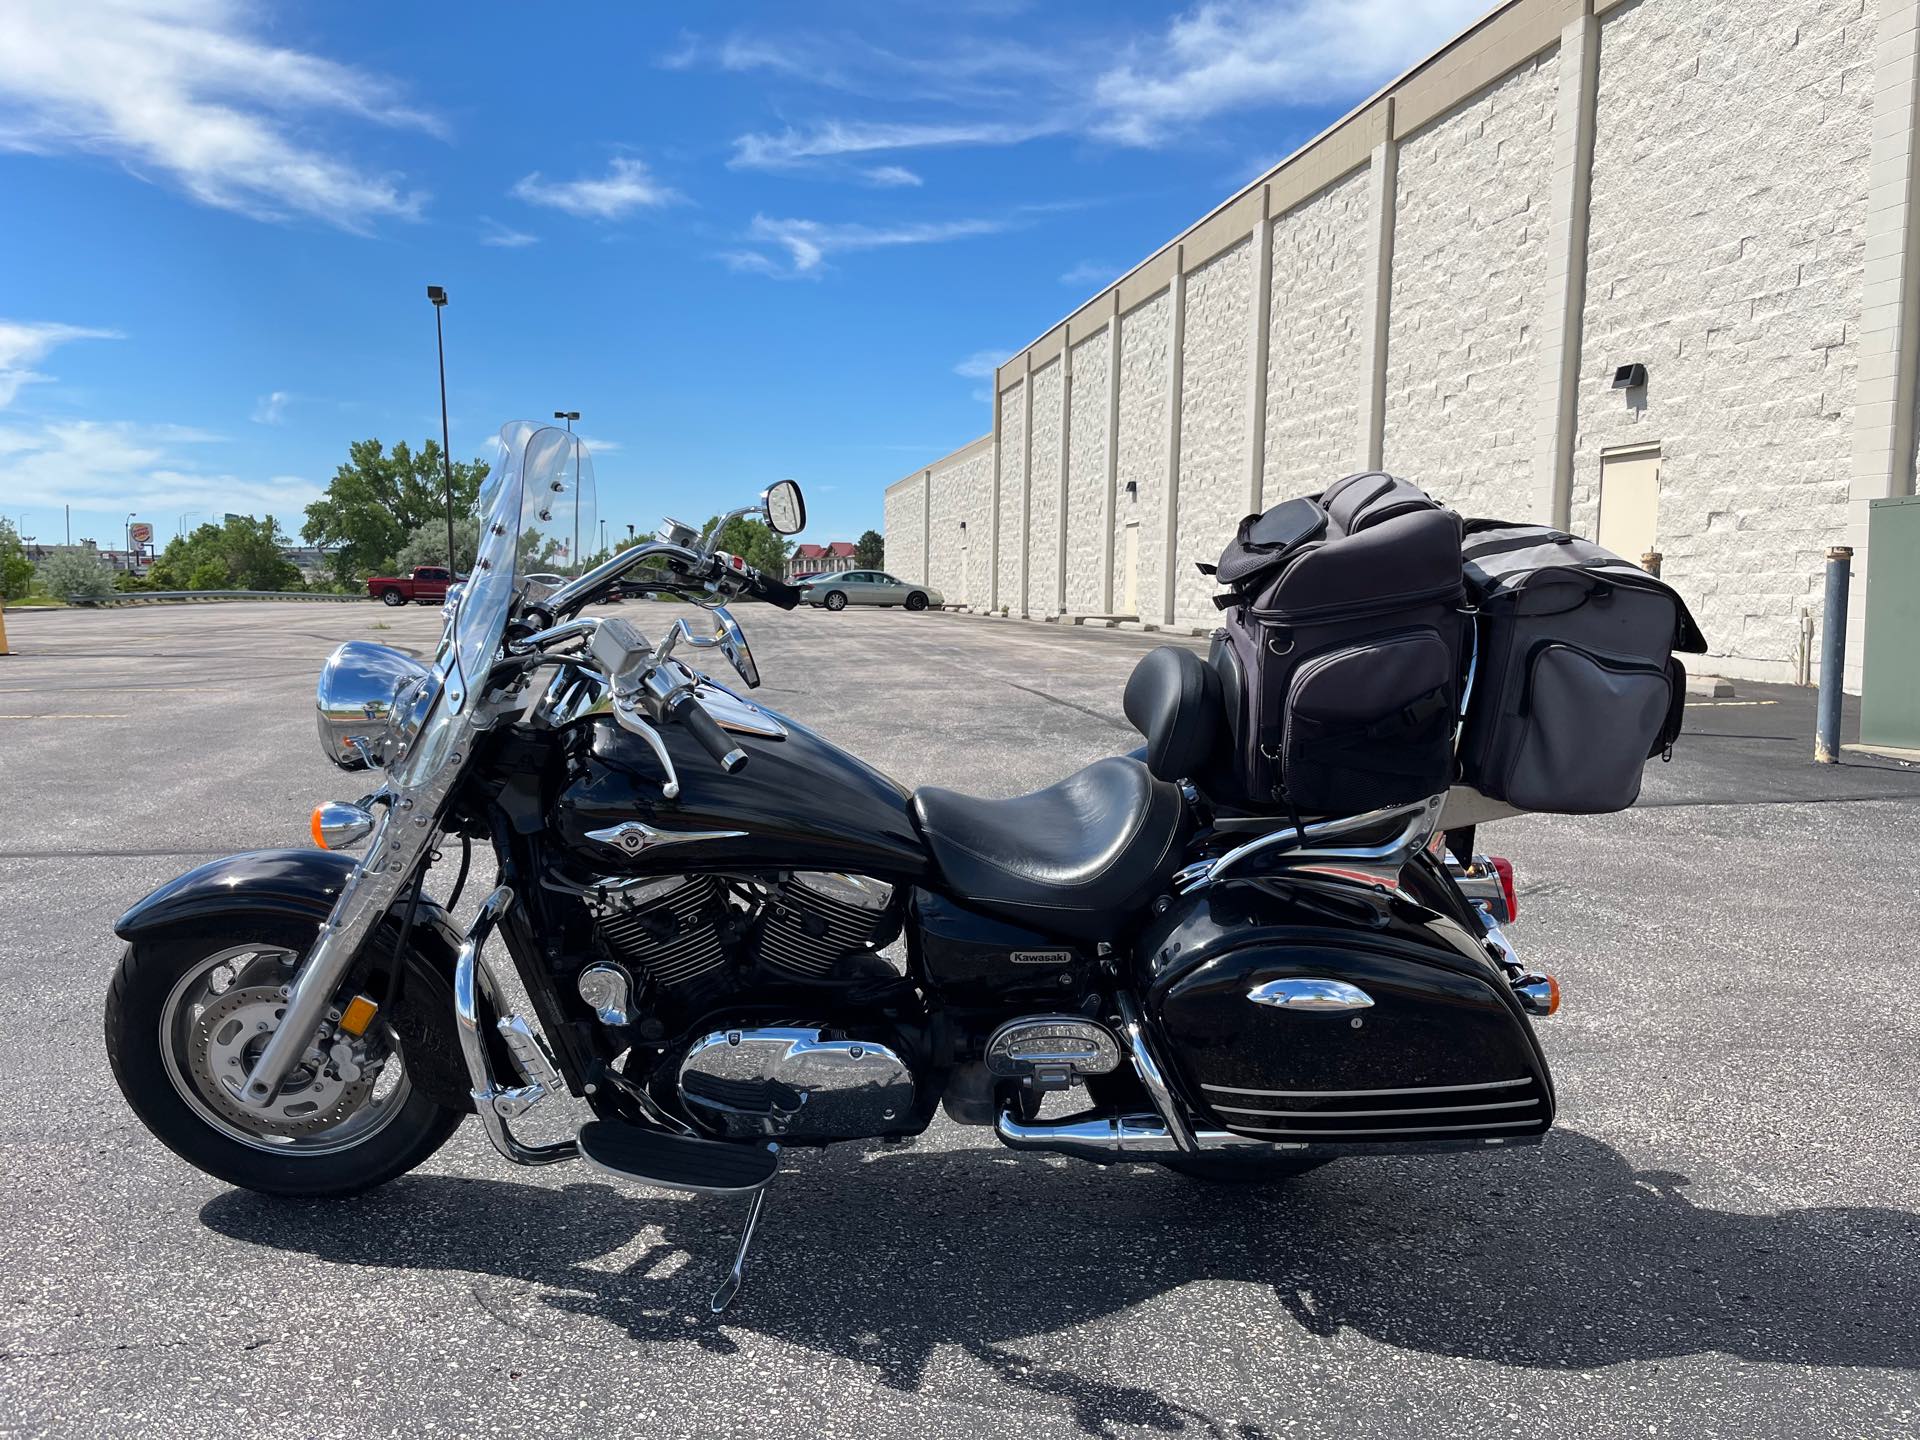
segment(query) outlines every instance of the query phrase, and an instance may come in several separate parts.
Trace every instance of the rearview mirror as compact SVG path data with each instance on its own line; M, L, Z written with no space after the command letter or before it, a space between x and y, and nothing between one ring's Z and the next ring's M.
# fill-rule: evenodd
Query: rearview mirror
M782 536L795 534L805 527L806 516L804 500L799 486L791 478L777 482L762 493L762 508L770 528Z

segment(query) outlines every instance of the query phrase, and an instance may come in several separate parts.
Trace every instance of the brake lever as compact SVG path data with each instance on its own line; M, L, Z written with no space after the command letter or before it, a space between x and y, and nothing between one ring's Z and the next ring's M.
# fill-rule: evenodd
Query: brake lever
M626 699L616 694L613 709L616 722L621 728L643 739L653 752L664 770L666 778L662 786L662 795L669 800L677 798L680 793L680 784L675 766L661 735Z

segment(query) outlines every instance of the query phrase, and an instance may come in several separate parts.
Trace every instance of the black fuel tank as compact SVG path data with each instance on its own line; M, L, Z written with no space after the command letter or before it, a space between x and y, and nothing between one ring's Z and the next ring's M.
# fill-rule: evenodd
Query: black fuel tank
M909 883L928 874L929 858L908 814L906 789L800 724L767 711L788 732L785 739L734 733L750 760L739 771L726 775L680 726L660 726L682 788L676 801L663 799L661 767L644 741L619 729L609 716L583 722L589 733L556 800L549 830L589 868L607 872L799 869L851 872ZM634 820L659 833L629 832L627 837L594 837ZM711 838L675 838L705 831Z
M1202 892L1159 918L1138 952L1149 1014L1190 1101L1224 1128L1270 1140L1354 1143L1531 1138L1550 1126L1555 1105L1549 1075L1533 1031L1498 966L1457 923L1401 897L1385 901L1380 925L1342 925L1337 912L1249 885L1225 885Z

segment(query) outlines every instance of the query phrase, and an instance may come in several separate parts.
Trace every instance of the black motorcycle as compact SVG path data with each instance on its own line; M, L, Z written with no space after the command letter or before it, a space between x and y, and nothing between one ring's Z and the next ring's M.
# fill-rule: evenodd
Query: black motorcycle
M1124 707L1146 744L1012 800L902 788L797 722L759 706L688 662L711 649L752 689L760 677L727 601L746 595L791 609L798 594L678 525L589 569L579 539L594 534L592 466L577 439L553 427L509 426L482 495L482 541L471 580L453 597L433 664L360 640L335 650L318 681L319 735L337 765L383 772L374 795L314 811L315 849L244 853L192 870L145 898L115 924L128 945L107 998L107 1044L120 1089L152 1133L197 1168L237 1185L277 1195L344 1196L386 1182L426 1159L471 1111L502 1155L521 1165L575 1160L647 1185L752 1197L736 1260L712 1305L728 1304L782 1147L917 1136L939 1108L1019 1149L1156 1165L1215 1179L1288 1176L1344 1153L1536 1143L1554 1118L1553 1085L1528 1018L1558 1004L1554 983L1519 964L1498 922L1512 916L1511 872L1440 849L1445 795L1361 814L1296 817L1242 807L1205 785L1225 720L1213 671L1186 649L1153 650L1129 679ZM678 619L657 644L630 618L581 615L617 587L693 600L711 615L711 634ZM563 1089L593 1112L574 1139L532 1143L521 1118ZM499 879L463 932L451 918L477 843L490 848ZM801 492L783 480L745 510L785 535L804 526ZM498 931L532 1012L511 1014L484 952ZM444 905L423 888L431 862L459 847L459 874Z

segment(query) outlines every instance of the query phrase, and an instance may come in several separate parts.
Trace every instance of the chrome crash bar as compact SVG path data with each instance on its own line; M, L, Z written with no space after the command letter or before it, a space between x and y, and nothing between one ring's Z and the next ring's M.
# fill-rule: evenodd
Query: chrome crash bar
M1392 883L1401 869L1429 843L1439 823L1447 798L1444 792L1417 802L1309 823L1297 828L1290 824L1261 835L1217 857L1197 861L1176 872L1172 882L1182 896L1205 888L1258 856L1283 867L1334 862L1381 883ZM1335 844L1340 838L1379 835L1397 822L1400 827L1387 838L1366 844Z
M503 1088L493 1076L480 1019L479 999L483 977L488 997L498 994L482 954L486 941L514 900L512 888L501 885L488 896L470 927L458 954L453 985L458 1036L472 1087L471 1098L492 1145L508 1160L525 1165L549 1164L578 1158L578 1146L574 1140L532 1145L515 1138L508 1124L559 1088L559 1076L539 1039L520 1017L499 1020L496 1026L525 1075L526 1084Z

